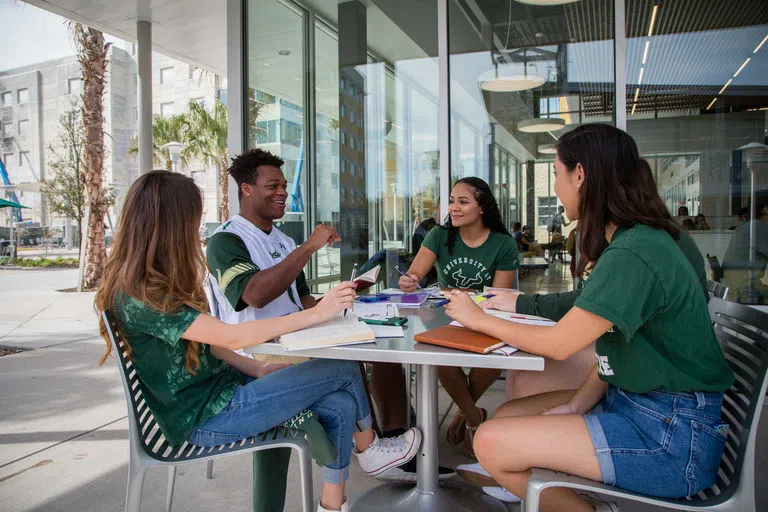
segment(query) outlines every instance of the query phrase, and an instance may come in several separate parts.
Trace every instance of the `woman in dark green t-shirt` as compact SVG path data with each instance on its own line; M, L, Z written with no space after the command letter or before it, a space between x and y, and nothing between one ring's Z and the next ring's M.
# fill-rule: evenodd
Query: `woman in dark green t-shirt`
M353 305L354 285L348 281L335 287L313 308L281 317L227 324L207 314L208 306L203 287L205 262L198 236L203 204L201 192L192 179L169 171L153 171L139 177L127 192L114 242L95 301L97 310L111 310L118 320L129 357L139 377L142 394L167 441L173 446L190 445L209 447L240 441L268 430L308 410L318 417L321 426L333 444L331 461L322 468L323 486L318 512L346 511L345 486L353 452L365 472L374 476L411 461L420 447L421 432L414 428L395 438L379 439L371 428L372 418L357 362L317 359L294 365L271 365L235 354L234 350L262 343L287 333L329 320ZM240 185L243 194L269 193L284 200L285 190L275 191L270 181L259 178L257 166L251 179ZM103 324L102 333L107 345L102 364L113 348Z
M449 215L444 225L433 228L426 237L409 270L399 281L399 287L405 291L414 291L420 281L435 266L437 271L439 284L444 288L455 288L481 290L486 286L512 288L516 286L516 274L519 267L519 260L516 242L504 226L496 201L487 183L480 178L468 177L456 182L451 192L449 203ZM479 424L486 419L487 412L476 406L477 400L498 377L501 371L496 369L472 368L467 378L460 367L440 367L437 372L440 382L457 405L459 412L447 429L447 439L450 444L460 444L463 440L465 454L472 457L472 435Z
M533 466L563 471L652 496L680 498L698 493L715 481L729 425L721 423L720 410L724 390L729 388L734 378L715 337L697 273L676 242L680 235L656 189L653 177L640 157L632 137L609 125L593 124L578 127L558 139L554 189L570 219L578 220L581 228L579 274L590 264L590 276L572 308L552 327L516 324L487 315L465 294L450 291L446 312L467 327L500 338L525 351L562 361L596 341L597 362L580 389L545 393L505 403L476 433L474 447L480 463L498 484L522 498ZM542 495L542 510L592 511L594 507L568 489L550 489ZM610 510L602 503L597 510Z

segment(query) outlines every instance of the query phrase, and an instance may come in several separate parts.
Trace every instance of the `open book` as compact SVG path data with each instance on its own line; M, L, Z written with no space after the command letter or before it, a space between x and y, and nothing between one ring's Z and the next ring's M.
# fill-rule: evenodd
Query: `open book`
M380 270L380 265L378 265L361 275L356 277L353 281L356 285L356 291L359 292L367 289L376 283Z
M350 309L345 318L342 313L330 320L317 325L280 336L279 340L284 350L299 350L374 341L376 336L370 326L360 320Z

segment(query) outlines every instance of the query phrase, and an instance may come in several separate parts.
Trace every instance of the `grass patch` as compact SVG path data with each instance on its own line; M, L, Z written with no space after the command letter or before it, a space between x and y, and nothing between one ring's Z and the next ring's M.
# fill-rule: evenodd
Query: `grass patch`
M18 258L13 264L18 267L29 268L78 268L78 258L73 258L57 257L55 258Z

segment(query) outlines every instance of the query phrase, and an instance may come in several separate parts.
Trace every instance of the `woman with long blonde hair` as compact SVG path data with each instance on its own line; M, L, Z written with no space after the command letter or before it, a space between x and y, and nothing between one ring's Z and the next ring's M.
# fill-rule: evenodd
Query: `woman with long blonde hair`
M419 448L421 433L415 428L396 438L379 439L371 428L371 415L357 363L318 359L292 366L270 365L238 355L232 351L267 341L278 336L328 320L353 305L354 287L349 281L335 286L315 307L286 316L229 325L209 315L203 287L205 261L197 235L202 213L202 195L191 178L165 171L153 171L142 176L129 188L113 246L95 302L96 309L114 312L129 348L129 355L141 381L145 399L170 445L189 443L200 446L211 446L241 440L276 426L305 409L315 411L336 449L336 460L322 469L324 483L318 511L347 509L343 487L349 473L351 453L356 453L362 469L373 476L410 460ZM102 364L113 350L102 323L101 331L107 345Z

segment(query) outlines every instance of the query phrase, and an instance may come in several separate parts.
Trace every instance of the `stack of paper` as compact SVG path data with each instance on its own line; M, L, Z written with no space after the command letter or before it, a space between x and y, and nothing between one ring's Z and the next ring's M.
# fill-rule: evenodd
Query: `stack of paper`
M372 329L366 324L358 319L357 315L350 311L346 317L341 313L336 317L328 321L309 328L299 330L280 336L280 343L285 350L299 350L373 341L375 340L375 335Z

